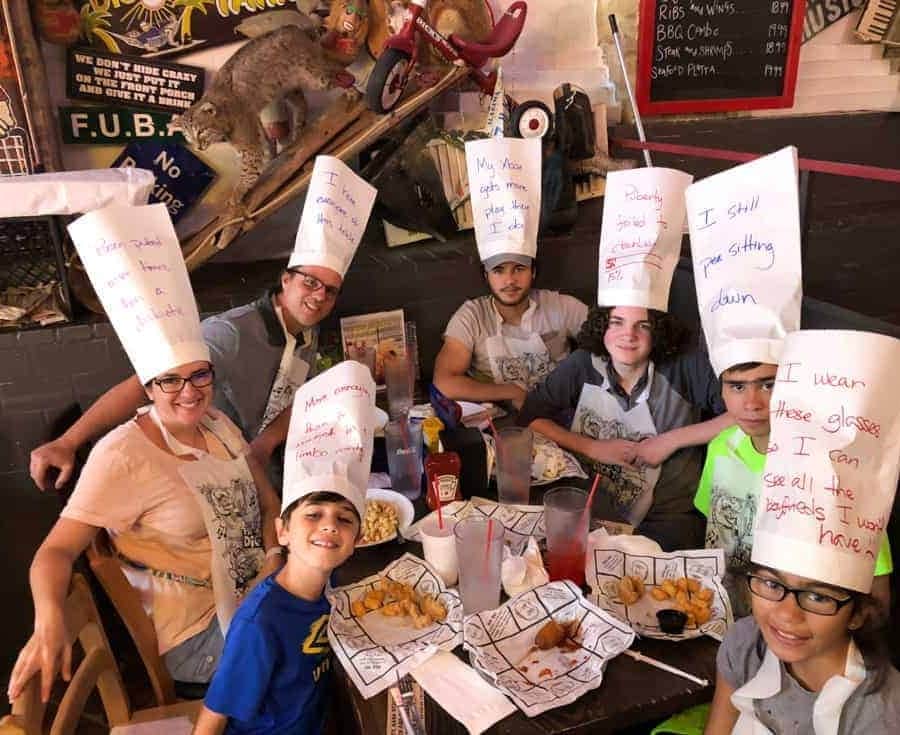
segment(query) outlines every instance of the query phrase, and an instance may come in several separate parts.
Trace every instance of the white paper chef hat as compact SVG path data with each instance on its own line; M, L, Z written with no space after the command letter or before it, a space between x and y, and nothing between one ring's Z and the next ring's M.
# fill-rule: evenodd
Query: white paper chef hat
M368 368L356 361L344 361L304 384L295 394L285 453L284 481L282 512L298 499L315 492L335 492L347 498L357 509L362 520L365 514L365 499L371 463L375 422L375 384Z
M378 191L357 175L338 158L320 155L316 157L313 171L288 267L319 266L329 268L344 278L363 236Z
M686 197L697 300L711 363L717 375L736 365L749 362L778 364L785 334L799 329L802 294L797 154L796 148L786 147L774 153L707 178L688 187Z
M692 176L678 170L654 167L611 172L607 175L600 242L597 303L601 306L634 306L666 311L673 274L679 258L684 220L684 191L691 184Z
M502 262L509 261L530 264L536 255L541 205L542 163L540 138L525 139L497 137L465 142L467 171L476 240L480 260L489 269Z
M900 339L859 331L811 330L793 332L785 339L770 409L772 422L762 491L757 509L752 555L752 562L821 582L866 593L871 587L876 559L891 511L900 471L900 395L895 374L900 360Z
M162 203L142 206L113 205L85 214L67 227L96 293L142 383L180 365L201 360L210 361L210 355L201 333L198 312L181 249L167 209Z

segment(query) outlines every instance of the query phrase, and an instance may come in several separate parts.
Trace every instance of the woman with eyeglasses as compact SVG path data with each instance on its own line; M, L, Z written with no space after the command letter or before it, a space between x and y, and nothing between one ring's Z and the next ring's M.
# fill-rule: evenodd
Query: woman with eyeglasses
M884 618L871 596L766 567L754 566L745 580L751 594L752 615L737 621L728 631L717 655L717 683L704 735L722 735L726 733L843 735L851 733L886 735L900 732L900 673L891 666L883 634ZM739 709L742 702L751 702L752 715Z
M281 556L273 528L279 502L263 471L247 453L247 445L237 427L211 404L215 374L211 362L201 359L166 370L144 384L150 405L103 437L93 448L66 507L35 555L30 574L35 608L34 633L19 656L9 682L9 696L13 700L36 670L42 670L42 698L46 701L55 671L60 668L67 679L71 668L71 647L63 624L63 605L74 562L102 528L108 530L125 575L138 592L154 626L163 660L176 681L206 683L214 672L224 645L223 631L243 594L256 582L279 568Z

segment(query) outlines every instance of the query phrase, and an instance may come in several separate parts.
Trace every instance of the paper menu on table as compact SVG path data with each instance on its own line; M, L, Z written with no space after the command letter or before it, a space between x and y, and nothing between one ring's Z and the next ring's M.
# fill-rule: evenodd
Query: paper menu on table
M707 178L688 187L685 195L699 311L715 374L743 362L761 362L777 364L785 335L800 328L800 306L802 297L797 152L792 146Z
M591 599L600 607L632 626L639 635L670 640L682 640L707 635L721 641L733 618L730 601L721 580L725 572L724 550L720 549L709 549L672 552L642 552L630 553L620 548L640 538L622 539L591 534L588 545L586 580L592 591ZM652 597L651 590L666 580L675 580L682 577L696 578L704 587L713 590L712 615L709 621L698 626L686 627L681 634L668 634L661 631L656 615L658 610L674 607L672 600L658 601ZM619 595L618 582L626 575L639 577L645 584L645 594L633 604L625 605Z
M883 335L843 330L801 330L787 336L770 405L772 425L754 534L753 562L826 583L863 592L870 591L875 562L896 492L900 451L900 395L896 385L896 372L900 359L900 340Z
M96 292L142 383L146 382L163 372L185 363L209 359L209 352L202 337L197 307L178 240L167 209L163 204L138 206L113 205L84 214L67 227Z
M542 159L540 139L492 138L483 140L469 141L465 144L467 170L475 233L479 256L482 261L502 253L516 253L534 258L537 250L537 238L541 204L541 173Z
M462 642L463 612L458 590L447 588L436 571L422 559L407 553L387 566L380 574L371 576L352 584L333 589L328 594L332 605L328 634L331 645L342 666L364 697L368 698L388 688L440 650L450 651ZM363 597L383 577L410 584L418 593L434 595L447 609L447 618L442 622L434 622L426 628L416 629L409 617L387 617L375 611L359 618L352 616L351 603Z
M683 224L685 219L684 192L693 179L691 175L672 169L654 167L611 172L607 176L599 251L598 304L602 306L636 306L666 311L672 277L680 254Z
M573 702L587 692L600 686L606 662L631 646L635 633L626 625L598 608L583 597L580 589L570 581L548 583L517 595L496 609L470 615L465 617L464 648L469 652L473 667L482 672L528 716L533 717L547 710ZM560 624L577 621L573 646L537 650L534 638L551 617Z

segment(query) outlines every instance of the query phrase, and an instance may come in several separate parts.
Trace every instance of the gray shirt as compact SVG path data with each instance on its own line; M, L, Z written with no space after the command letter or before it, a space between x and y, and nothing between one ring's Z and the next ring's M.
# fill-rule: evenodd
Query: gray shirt
M900 674L891 666L881 687L875 692L868 691L868 683L864 682L856 688L845 703L842 711L838 734L893 735L900 732ZM813 727L813 709L818 693L806 690L788 671L782 661L781 666L781 691L768 699L755 701L755 713L760 722L777 735L815 735ZM727 633L717 654L717 668L727 683L736 690L752 679L760 669L767 650L765 641L754 618L748 617L735 622Z
M259 430L286 343L284 332L273 307L271 294L266 294L254 302L205 319L201 324L203 335L209 347L216 375L213 403L240 428L246 440L255 438ZM314 375L318 340L318 327L313 327L298 336L294 357L310 364L308 379Z
M693 424L724 412L719 385L704 351L695 350L653 366L653 377L647 403L658 434ZM590 352L580 348L567 357L546 380L529 393L518 417L518 424L527 425L536 418L553 419L568 429L585 383L605 387L626 412L634 407L636 398L646 388L647 372L628 395L620 388L606 363L600 363L606 375L599 372ZM676 530L684 516L693 514L693 500L702 468L703 447L686 447L674 453L663 463L651 506L642 524L647 530L659 524L676 529L674 533L667 530L661 536L647 532L666 548L694 548L680 543L695 543L690 533L680 534ZM615 473L615 466L603 465L604 473Z
M492 297L488 295L464 302L451 318L444 334L458 340L473 353L469 373L474 378L489 382L494 382L486 345L486 339L499 333L511 339L526 339L533 334L538 334L547 347L553 368L570 353L568 340L575 338L587 315L588 307L575 297L544 289L533 289L529 295L530 305L517 326L505 323L493 303Z

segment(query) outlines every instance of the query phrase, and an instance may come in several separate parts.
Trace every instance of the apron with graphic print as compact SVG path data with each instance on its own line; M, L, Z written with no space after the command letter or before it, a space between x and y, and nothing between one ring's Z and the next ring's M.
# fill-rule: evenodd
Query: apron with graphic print
M572 432L603 440L618 439L637 441L658 434L647 402L652 384L654 372L653 363L649 364L646 386L635 400L635 406L628 411L623 410L618 400L606 390L605 362L595 363L595 367L604 378L601 386L584 383L570 429ZM645 517L652 503L654 489L661 473L661 467L631 467L598 463L594 463L595 468L609 481L612 502L620 508L630 524L637 526Z
M548 347L539 334L533 332L525 339L506 337L502 334L502 319L497 315L497 333L486 339L485 344L494 383L515 383L527 391L542 381L552 370L554 366Z
M281 307L275 304L274 308L285 337L286 342L278 369L275 376L259 430L259 434L286 408L291 405L295 391L304 383L310 370L310 364L294 354L297 342L296 337L286 328Z
M198 460L179 462L179 474L192 491L200 506L212 548L211 570L213 591L219 625L225 635L238 604L261 569L265 560L261 528L261 515L256 486L243 452L244 445L241 436L224 426L224 422L207 415L200 422L227 450L230 459L221 459L201 450L183 444L171 435L159 419L154 406L147 410L172 452L178 456L189 455Z

